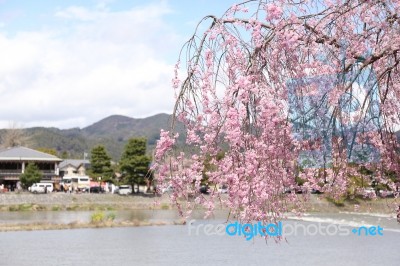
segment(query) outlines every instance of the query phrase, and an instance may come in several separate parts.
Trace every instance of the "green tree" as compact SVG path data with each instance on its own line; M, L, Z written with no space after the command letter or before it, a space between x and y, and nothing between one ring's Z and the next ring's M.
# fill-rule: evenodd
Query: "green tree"
M57 156L57 151L54 149L42 147L38 148L37 147L37 151L43 152L51 155Z
M123 174L123 177L126 182L132 185L133 191L135 191L134 186L136 183L139 192L139 185L145 181L145 179L149 173L149 165L151 161L150 157L146 155L146 151L147 141L145 138L131 138L126 145L120 161L120 168Z
M20 181L23 187L27 188L31 186L32 186L32 184L40 182L42 177L42 174L37 165L33 163L31 163L27 165L24 172L20 177Z
M69 156L68 152L67 151L63 151L61 154L61 158L63 159L67 159Z
M91 158L90 160L91 164L91 168L90 172L92 176L92 177L96 178L101 177L103 181L107 181L111 179L113 174L113 171L111 165L111 158L108 154L107 151L103 145L99 145L94 147L91 151Z

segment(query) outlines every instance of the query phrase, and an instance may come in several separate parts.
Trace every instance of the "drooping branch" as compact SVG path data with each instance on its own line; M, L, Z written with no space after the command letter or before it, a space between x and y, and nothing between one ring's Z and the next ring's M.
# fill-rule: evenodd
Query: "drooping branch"
M173 130L168 134L164 132L158 146L158 162L155 167L160 171L160 183L170 183L178 188L172 196L175 203L180 196L188 199L188 210L199 204L207 208L208 214L213 212L215 198L230 208L232 215L243 220L277 221L290 207L301 211L296 195L282 193L288 188L302 184L309 189L318 189L333 197L338 197L355 190L350 186L363 172L359 169L368 169L376 179L390 189L398 181L390 176L400 172L399 147L391 129L399 127L400 89L399 59L400 40L399 1L322 1L285 1L260 0L246 1L231 8L221 17L207 16L199 23L194 34L184 46L180 55L180 62L185 70L185 76L181 81L177 66L174 82L177 97L173 117L186 125L186 144L191 151L174 154L175 139ZM206 181L213 187L228 185L230 193L226 199L222 199L216 189L212 190L210 198L204 198L198 190ZM163 163L163 158L168 158L168 163Z

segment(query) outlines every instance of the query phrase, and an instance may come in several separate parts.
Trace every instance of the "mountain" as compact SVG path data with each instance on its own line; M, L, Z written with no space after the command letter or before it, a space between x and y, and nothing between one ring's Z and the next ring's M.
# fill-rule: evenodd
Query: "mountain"
M169 127L171 116L166 114L158 114L153 116L141 119L136 119L119 115L114 115L106 118L81 130L84 136L93 139L99 139L110 138L119 142L128 140L131 136L144 136L148 138L149 144L154 145L156 139L158 139L161 128L165 129Z
M59 156L66 156L69 158L83 158L84 153L89 153L93 147L100 144L105 146L108 152L114 161L118 161L122 153L127 140L133 137L146 137L148 141L148 152L151 154L159 138L160 130L169 128L172 116L167 114L158 114L147 118L137 119L120 115L112 115L82 129L78 128L64 129L39 127L18 129L18 134L19 144L32 148L47 148L56 150ZM6 140L10 134L15 134L16 129L0 129L0 136L4 147ZM181 136L183 136L183 126L178 124L177 129Z

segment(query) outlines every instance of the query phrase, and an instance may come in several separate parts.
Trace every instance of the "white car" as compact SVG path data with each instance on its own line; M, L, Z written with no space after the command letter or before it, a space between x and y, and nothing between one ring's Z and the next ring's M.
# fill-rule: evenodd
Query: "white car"
M364 188L360 188L358 192L358 194L363 196L366 197L372 197L376 196L375 190L371 187L368 187Z
M219 193L224 194L228 193L228 186L227 185L223 185L218 189Z
M122 185L120 186L119 186L118 190L118 194L121 195L125 195L132 194L132 189L131 185Z
M52 183L35 183L30 187L28 189L29 191L35 194L38 193L52 193L54 188Z
M168 193L172 193L174 189L172 185L168 185L165 189L164 187L161 192L163 193L161 194Z

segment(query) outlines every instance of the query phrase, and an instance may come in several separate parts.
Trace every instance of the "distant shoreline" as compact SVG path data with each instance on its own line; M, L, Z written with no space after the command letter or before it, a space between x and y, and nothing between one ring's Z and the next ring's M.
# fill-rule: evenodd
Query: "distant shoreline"
M167 222L163 221L157 222L152 222L135 220L133 221L118 221L120 222L112 221L107 221L99 223L85 222L73 222L61 224L56 224L44 222L35 223L19 224L0 224L0 232L21 231L28 231L51 230L61 230L78 229L101 228L116 228L127 227L150 226L178 225L182 225L183 223L179 221Z

